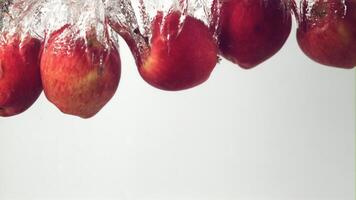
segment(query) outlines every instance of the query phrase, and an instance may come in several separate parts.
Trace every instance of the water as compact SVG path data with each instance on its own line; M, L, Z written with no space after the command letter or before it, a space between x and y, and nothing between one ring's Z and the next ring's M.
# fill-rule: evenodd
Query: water
M211 19L211 7L213 3L213 0L130 0L132 1L124 0L104 0L106 13L109 22L115 31L119 33L126 41L131 49L132 52L138 65L140 65L142 60L141 58L149 51L149 43L152 36L151 24L156 16L158 11L163 13L163 16L165 16L174 10L181 12L181 16L180 23L177 29L180 30L186 16L189 15L201 20L208 26Z
M107 24L124 38L129 45L137 62L140 62L141 57L149 50L149 43L152 35L151 24L158 11L162 12L164 16L176 9L181 12L181 17L178 31L184 22L185 17L189 15L201 20L209 27L216 39L219 32L219 21L221 5L222 0L93 0L89 1L85 0L4 0L0 2L1 10L1 23L2 31L18 32L20 30L25 33L28 33L39 39L46 39L46 36L67 24L73 24L77 32L76 37L85 37L88 30L94 30L99 41L108 46L110 36L118 47L118 43L117 35L109 28ZM304 4L290 0L284 0L281 5L291 7L296 18L300 22L303 16L311 16L316 0L306 0ZM347 11L345 0L339 1L344 5L344 9L334 11L345 15ZM261 3L268 3L268 0L261 0Z
M78 24L79 27L84 28L90 23L97 26L98 32L103 31L103 27L104 18L107 17L111 23L115 25L115 30L120 33L127 33L135 38L135 34L139 33L142 37L150 38L151 34L150 24L156 15L157 11L161 11L166 15L173 10L177 10L182 13L181 22L183 23L186 15L191 15L208 25L212 20L212 9L213 5L217 5L218 0L127 0L93 0L89 1L83 0L17 0L6 0L1 2L2 14L7 13L10 7L11 16L18 19L15 23L21 23L26 30L38 36L43 38L46 32L50 32L59 28L66 24ZM16 4L17 8L11 7ZM21 20L25 17L25 21Z
M219 32L219 15L221 4L221 0L93 0L89 1L85 0L9 0L2 4L2 13L8 13L2 21L6 30L12 30L18 33L18 27L21 27L22 32L29 33L35 37L46 41L48 35L66 25L71 24L75 28L73 37L85 37L88 30L94 30L99 41L108 47L108 37L112 37L118 47L118 40L112 30L107 27L108 23L118 33L123 37L128 44L136 60L139 65L142 57L149 51L150 45L150 40L152 36L151 24L156 16L158 11L162 12L164 16L173 11L179 11L181 14L180 22L177 28L178 34L187 15L193 16L209 26L216 39Z
M79 20L79 27L85 26L89 23L97 25L98 31L103 31L103 27L104 18L107 17L118 26L125 29L126 32L133 33L139 31L144 37L150 37L150 24L158 11L162 11L165 15L174 10L179 10L182 14L182 22L186 15L190 15L201 20L206 24L211 26L212 24L217 25L213 22L217 16L213 15L212 10L218 13L221 0L93 0L89 1L85 0L0 0L1 23L8 26L12 23L10 26L16 26L20 23L23 28L34 33L39 36L43 37L45 33L44 29L50 30L57 29L67 23L77 23ZM308 16L311 15L313 5L315 4L316 0L305 0L306 9L301 9L301 1L284 0L283 4L293 7L294 13L298 19L301 14ZM341 12L345 15L347 11L345 0L340 0L341 3L345 5L342 11L337 10L334 12ZM268 3L268 0L260 0L264 3Z

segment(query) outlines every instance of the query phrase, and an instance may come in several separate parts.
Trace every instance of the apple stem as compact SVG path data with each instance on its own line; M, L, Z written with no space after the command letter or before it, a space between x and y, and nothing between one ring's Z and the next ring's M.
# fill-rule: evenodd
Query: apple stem
M145 57L148 53L150 48L149 43L148 36L150 32L150 23L149 18L146 7L143 0L138 0L139 6L139 10L140 8L139 14L143 21L144 26L144 30L140 30L137 17L136 17L134 9L132 5L131 1L123 0L116 0L114 5L108 4L110 9L115 9L115 7L125 7L125 10L117 10L117 15L107 15L106 20L113 30L117 33L124 39L131 51L135 59L136 64L138 67L141 66ZM144 33L140 32L143 31Z
M143 36L138 28L131 30L129 28L125 27L122 26L112 20L108 20L109 25L110 25L115 32L116 32L124 39L133 55L136 62L137 66L142 66L144 57L148 51L149 49L148 38Z

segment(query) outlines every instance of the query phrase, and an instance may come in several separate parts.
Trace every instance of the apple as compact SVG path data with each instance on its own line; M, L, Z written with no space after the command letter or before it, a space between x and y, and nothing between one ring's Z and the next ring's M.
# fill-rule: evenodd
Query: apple
M342 68L353 68L356 64L356 0L312 0L314 1L303 0L301 3L301 10L299 20L299 25L297 31L297 40L300 47L305 54L313 60L324 65Z
M38 98L42 90L40 71L40 62L39 55L41 47L41 41L26 34L22 35L18 33L11 34L7 32L1 33L0 46L0 116L5 117L13 116L21 113L28 109Z
M100 111L104 106L113 96L118 86L121 73L121 63L119 53L113 42L108 38L107 47L98 38L94 28L90 31L86 32L85 36L80 36L73 26L67 25L54 32L48 38L41 59L41 73L44 90L46 97L64 113L81 117L82 118L90 118Z
M152 36L150 40L149 46L144 53L137 62L139 72L145 81L157 88L169 91L175 91L187 89L194 87L202 83L208 79L217 62L217 46L215 41L207 26L201 21L189 15L183 17L179 11L172 11L165 16L159 11L152 22L151 28L152 32Z
M289 6L284 0L220 0L220 9L213 10L213 16L218 19L218 33L219 49L222 56L246 69L252 68L267 60L279 51L286 41L291 31L291 27L292 23L291 18L291 14Z

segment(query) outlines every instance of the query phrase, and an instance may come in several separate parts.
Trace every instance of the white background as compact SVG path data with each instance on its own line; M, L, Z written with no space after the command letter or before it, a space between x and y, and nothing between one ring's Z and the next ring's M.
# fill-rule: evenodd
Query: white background
M0 200L35 200L39 199L88 200L238 200L355 200L355 70L346 70L324 67L309 60L298 48L293 31L286 45L276 56L254 69L246 71L224 60L216 68L209 81L194 89L181 92L166 92L155 89L144 82L138 74L132 57L126 45L121 42L122 77L118 92L106 107L92 119L84 120L62 114L42 96L30 110L16 117L0 120Z

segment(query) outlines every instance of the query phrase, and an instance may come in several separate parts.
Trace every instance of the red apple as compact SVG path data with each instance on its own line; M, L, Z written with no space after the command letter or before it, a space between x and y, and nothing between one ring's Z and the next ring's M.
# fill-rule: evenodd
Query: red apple
M215 41L207 26L201 21L191 16L187 16L183 19L179 11L173 11L164 17L160 11L152 22L152 35L150 47L142 58L142 62L138 62L138 69L143 79L153 86L159 89L173 91L188 89L198 85L202 83L208 79L217 62L217 49Z
M303 0L301 4L301 9L299 26L297 32L297 38L299 46L308 57L319 63L330 66L342 68L353 68L356 64L356 0Z
M6 33L2 33L0 43L0 116L6 117L15 115L23 112L29 108L38 98L42 90L40 71L39 55L41 44L39 40L27 35L21 37L19 33L12 34Z
M102 109L105 104L112 98L118 86L121 72L121 64L118 50L110 39L107 47L102 43L94 33L88 32L85 37L78 35L78 32L72 30L72 26L66 26L61 29L51 34L45 46L41 61L41 70L42 80L46 97L64 113L78 116L84 118L89 118L93 116Z
M271 57L280 50L286 41L291 31L291 13L287 3L283 0L222 0L220 9L219 28L219 32L218 36L219 42L219 49L222 56L244 68L247 69L254 67ZM217 15L216 11L212 11L214 15Z

